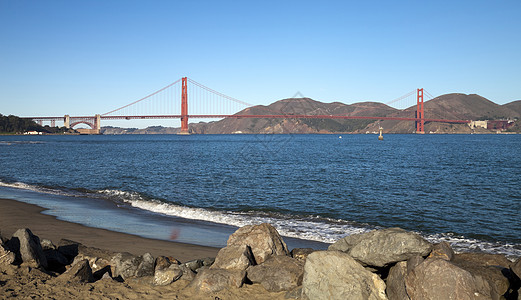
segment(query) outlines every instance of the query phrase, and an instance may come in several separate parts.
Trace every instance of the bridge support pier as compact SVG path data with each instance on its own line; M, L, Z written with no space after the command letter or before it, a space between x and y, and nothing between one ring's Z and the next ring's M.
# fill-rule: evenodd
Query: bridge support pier
M188 99L187 90L187 77L183 77L182 80L181 110L181 129L179 134L183 135L187 135L189 134L188 121L188 110L187 97Z
M425 133L424 128L424 103L423 92L423 88L419 89L417 89L417 98L416 123L416 133L419 134L423 134Z
M70 117L69 115L65 115L64 118L64 127L69 128L70 128Z

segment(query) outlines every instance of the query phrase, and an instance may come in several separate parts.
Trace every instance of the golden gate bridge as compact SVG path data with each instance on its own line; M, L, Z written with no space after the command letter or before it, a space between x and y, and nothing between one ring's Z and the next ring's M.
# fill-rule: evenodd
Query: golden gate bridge
M41 125L45 122L50 122L53 128L57 122L63 121L65 127L72 128L80 124L86 124L91 128L84 133L99 134L101 127L101 120L164 119L181 119L181 125L180 134L190 134L188 120L193 119L255 118L277 119L364 119L410 121L415 123L416 133L423 134L425 122L460 123L469 123L469 120L425 119L424 100L424 88L419 88L387 103L390 104L415 96L416 100L416 109L413 116L407 117L389 117L360 115L360 110L357 115L305 114L283 113L277 112L262 114L247 114L245 110L253 105L226 95L205 86L187 77L183 77L168 85L140 99L103 114L97 114L93 116L72 116L68 115L57 117L23 117L27 119L32 119ZM426 92L432 100L432 95ZM190 105L187 97L190 95Z

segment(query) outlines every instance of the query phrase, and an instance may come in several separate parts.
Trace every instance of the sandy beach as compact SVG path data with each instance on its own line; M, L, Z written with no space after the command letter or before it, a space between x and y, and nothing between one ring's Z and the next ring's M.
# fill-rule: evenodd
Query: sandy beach
M61 239L69 239L83 244L92 247L118 252L127 252L138 255L148 252L155 256L163 255L174 257L180 261L186 261L206 257L215 257L219 249L217 248L167 241L143 238L138 236L101 229L87 227L79 224L58 220L53 216L41 214L45 209L38 206L12 200L4 199L0 199L0 231L3 237L9 237L17 230L21 228L29 228L33 233L41 238L48 239L56 243Z

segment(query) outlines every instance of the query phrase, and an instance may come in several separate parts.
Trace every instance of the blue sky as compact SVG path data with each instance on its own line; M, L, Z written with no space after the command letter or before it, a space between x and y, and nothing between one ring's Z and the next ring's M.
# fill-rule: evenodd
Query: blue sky
M37 115L53 116L103 113L136 100L182 77L186 76L227 95L254 104L266 104L301 93L318 101L351 103L365 101L387 102L421 86L434 96L449 93L476 93L502 105L521 98L521 1L201 1L44 1L0 0L0 113L24 116ZM157 120L144 123L126 122L127 126L174 125L171 121Z

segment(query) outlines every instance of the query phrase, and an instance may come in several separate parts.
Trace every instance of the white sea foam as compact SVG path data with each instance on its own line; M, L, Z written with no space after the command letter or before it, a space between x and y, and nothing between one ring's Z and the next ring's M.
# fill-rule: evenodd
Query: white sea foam
M254 212L241 212L217 211L201 208L194 208L153 200L148 200L135 193L131 193L115 190L105 190L99 192L109 195L121 197L123 201L134 207L145 210L166 215L230 225L239 227L267 222L275 226L281 235L296 238L327 243L332 243L348 235L367 232L375 228L367 227L355 226L344 220L337 220L319 217L298 217L279 214L273 215ZM521 257L521 245L516 245L500 243L494 243L458 236L448 233L439 233L437 234L422 234L427 240L433 243L445 241L451 244L454 250L458 252L469 251L481 251L489 253L500 253L512 257Z
M106 189L95 192L103 198L116 199L133 207L144 210L165 215L235 226L239 227L267 222L274 225L283 236L327 243L332 243L348 235L367 232L374 228L367 226L356 226L350 222L343 220L338 220L314 216L298 216L281 214L257 212L243 212L221 211L183 206L145 198L139 193L110 189ZM449 233L423 234L426 239L433 243L444 241L450 243L455 251L481 251L489 253L499 253L512 257L521 257L521 245L489 242L459 236ZM33 191L43 193L68 196L78 196L78 193L70 193L57 189L51 189L19 182L9 183L0 181L0 187L7 187Z

